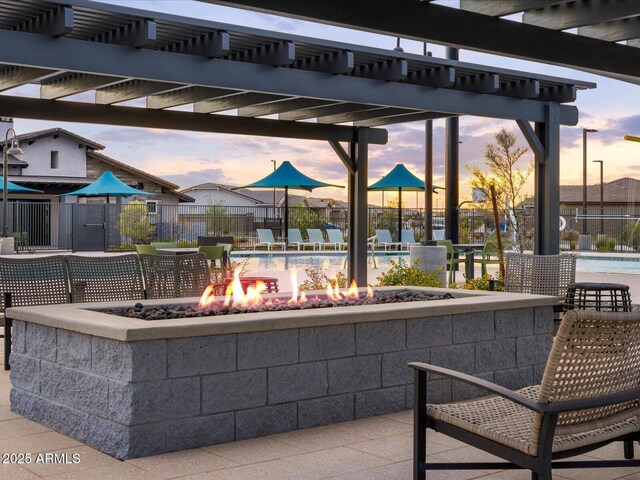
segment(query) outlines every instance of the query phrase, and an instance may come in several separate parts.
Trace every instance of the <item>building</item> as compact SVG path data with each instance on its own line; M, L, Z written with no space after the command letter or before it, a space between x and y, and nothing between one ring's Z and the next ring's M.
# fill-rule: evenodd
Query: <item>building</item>
M166 204L176 204L184 202L193 202L193 198L178 191L179 186L102 154L100 150L106 149L103 145L61 128L53 128L45 130L22 134L17 136L24 154L18 158L12 156L8 158L8 180L22 186L43 190L43 194L10 194L10 200L58 203L78 202L82 203L96 201L103 204L106 199L79 199L75 197L58 197L62 193L67 193L87 185L101 176L104 171L109 170L125 183L137 189L160 194L160 196L149 197L142 195L126 199L111 199L115 203L136 200L147 202ZM12 119L0 118L0 145L4 145L5 132L13 126Z
M137 200L146 204L150 216L157 225L156 214L162 206L166 206L175 217L179 203L193 202L193 198L178 191L178 185L133 167L103 154L103 145L61 128L54 128L23 134L17 136L24 154L17 158L12 156L8 158L8 180L22 186L39 190L43 193L9 193L9 229L16 238L18 249L52 249L103 250L120 243L119 216L124 204ZM126 184L142 191L159 194L154 196L138 195L127 198L111 198L109 209L105 208L106 198L79 198L75 196L58 196L87 186L108 170ZM0 145L4 145L5 133L13 126L12 119L0 118Z

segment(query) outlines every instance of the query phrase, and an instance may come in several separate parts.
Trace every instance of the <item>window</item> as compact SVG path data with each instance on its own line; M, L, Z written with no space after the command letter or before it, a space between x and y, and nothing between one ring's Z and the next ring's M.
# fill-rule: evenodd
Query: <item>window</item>
M59 165L59 158L58 151L51 151L51 169L58 169Z

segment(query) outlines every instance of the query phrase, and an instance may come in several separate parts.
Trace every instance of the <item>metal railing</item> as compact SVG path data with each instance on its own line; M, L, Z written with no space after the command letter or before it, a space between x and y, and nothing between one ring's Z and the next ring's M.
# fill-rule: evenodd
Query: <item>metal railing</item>
M103 250L112 251L133 249L134 244L152 241L175 241L184 246L196 245L198 236L233 236L239 249L250 249L258 242L256 228L271 228L277 238L283 236L284 208L268 206L173 205L137 204L76 204L37 202L11 202L9 206L9 226L19 251L57 250ZM640 212L629 208L607 208L602 216L599 208L585 210L575 209L561 209L565 227L561 234L561 248L567 250L577 248L584 218L587 225L586 234L591 235L590 248L605 251L640 251ZM315 208L292 206L289 210L290 228L299 228L305 237L308 228L337 228L346 233L348 220L347 210L343 208ZM464 243L484 243L496 236L492 212L479 209L464 209L459 211L459 242ZM393 238L397 238L398 212L396 208L368 207L369 234L373 235L376 229L389 229ZM413 230L416 241L425 240L424 209L406 208L402 210L404 228ZM531 248L533 244L535 219L532 208L515 212L521 224L520 235L525 247ZM444 209L433 209L433 228L444 228ZM507 244L514 242L513 232L508 229L502 233Z

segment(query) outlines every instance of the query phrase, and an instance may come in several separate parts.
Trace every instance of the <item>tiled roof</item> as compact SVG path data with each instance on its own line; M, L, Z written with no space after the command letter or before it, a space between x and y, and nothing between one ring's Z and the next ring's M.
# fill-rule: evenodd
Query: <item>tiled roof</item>
M627 203L640 202L640 180L628 177L624 177L613 181L604 183L603 192L604 203ZM583 196L583 185L560 185L560 203L581 203ZM587 199L588 203L596 203L600 201L600 184L587 186Z
M18 142L26 142L49 136L58 135L63 135L72 138L94 150L101 150L105 148L104 146L100 144L62 128L53 128L49 129L43 130L17 135ZM4 138L0 142L0 146L4 144Z

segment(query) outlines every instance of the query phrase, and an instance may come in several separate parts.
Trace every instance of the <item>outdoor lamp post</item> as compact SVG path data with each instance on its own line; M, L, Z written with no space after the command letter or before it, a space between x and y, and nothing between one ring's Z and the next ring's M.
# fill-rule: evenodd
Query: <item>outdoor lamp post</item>
M5 138L5 142L3 148L3 187L2 198L3 202L2 235L4 237L9 237L8 209L8 156L12 155L16 156L25 154L19 146L19 142L17 138L15 130L13 128L9 128L6 133ZM10 133L11 135L11 141L10 138Z
M276 216L276 190L274 187L273 192L273 209L274 219ZM273 160L273 159L269 161L271 161L273 165L273 171L277 170L276 169L276 160Z
M582 211L583 217L582 234L585 235L587 234L587 220L586 216L587 204L587 133L594 133L599 131L596 129L589 129L583 128L583 203L583 213Z
M603 182L603 160L594 160L593 163L599 163L600 165L600 222L600 234L604 234L604 205Z

